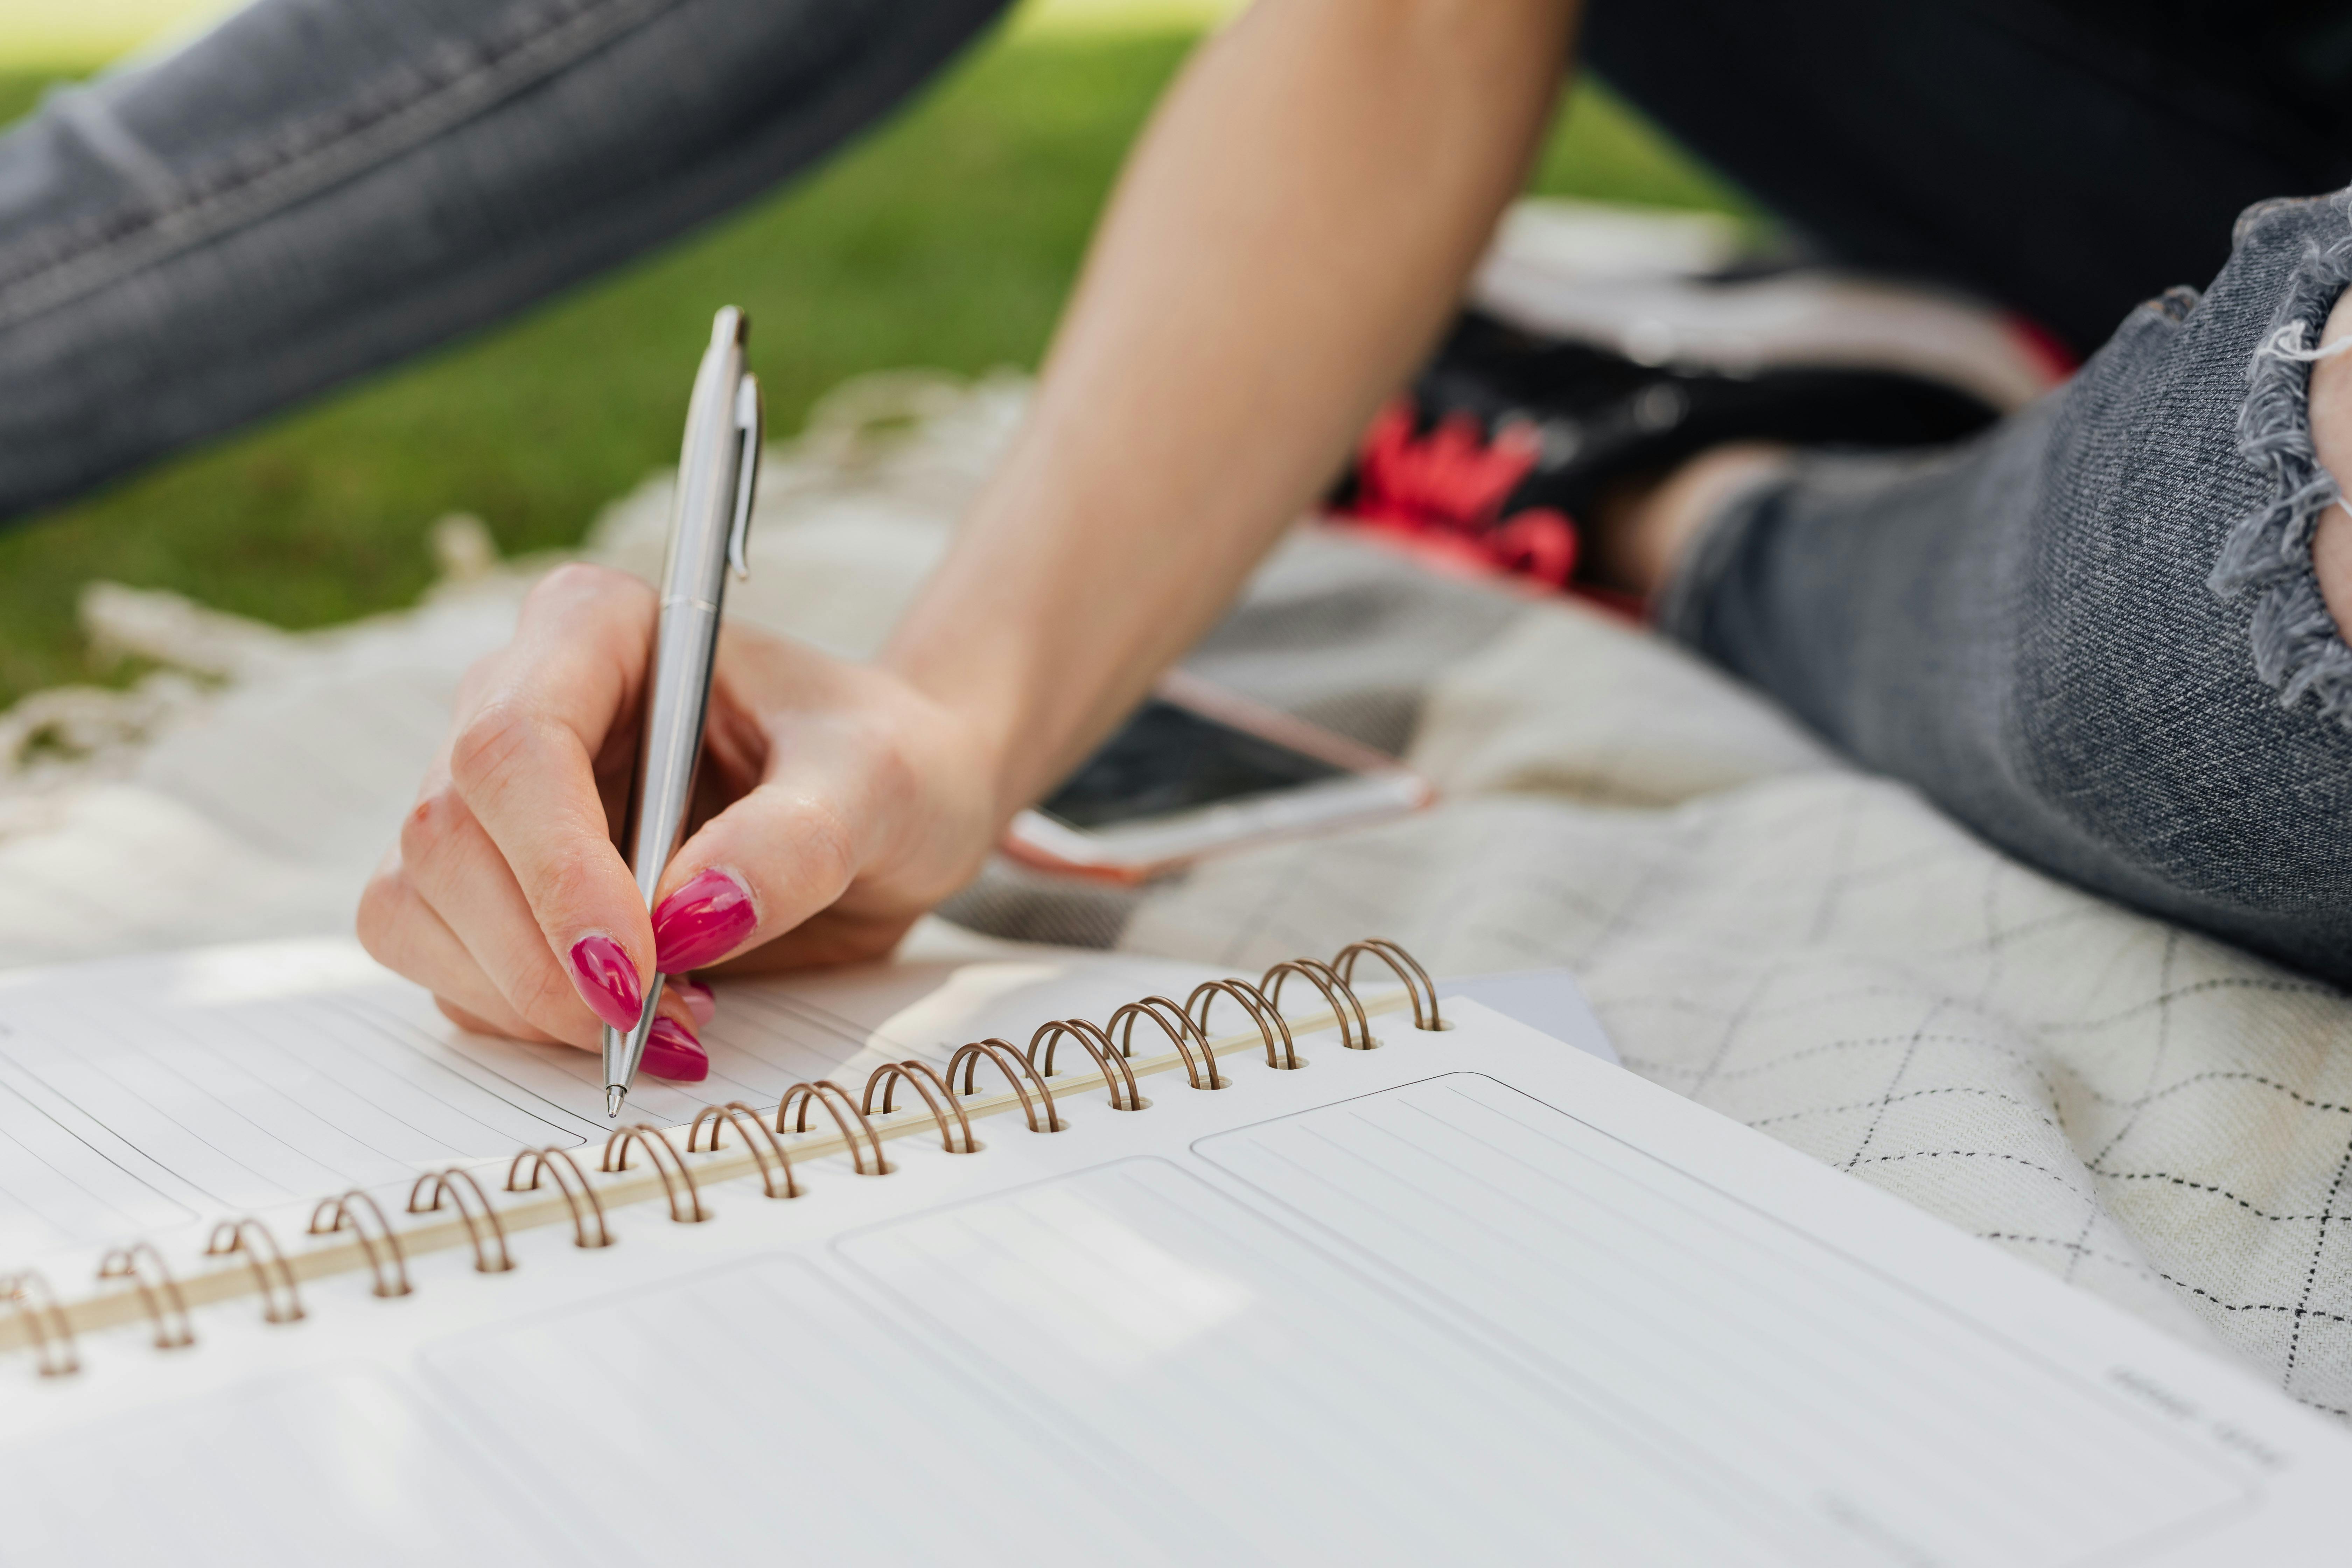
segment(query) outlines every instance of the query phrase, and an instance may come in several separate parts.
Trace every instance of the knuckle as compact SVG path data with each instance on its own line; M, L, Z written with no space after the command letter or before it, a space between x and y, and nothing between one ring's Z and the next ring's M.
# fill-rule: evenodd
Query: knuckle
M526 613L567 616L580 611L635 606L650 595L651 590L639 579L613 568L575 561L560 565L543 575L525 597Z
M355 921L357 939L371 956L391 967L392 938L405 902L405 889L398 872L387 871L373 876L362 892Z
M804 797L795 803L785 826L806 876L815 883L837 889L850 882L858 865L854 828L837 803Z
M906 747L901 744L894 732L877 738L872 752L869 765L870 784L876 798L893 811L902 810L920 795L921 770Z
M452 744L450 762L451 775L459 789L469 792L489 786L536 744L539 726L530 714L509 702L495 701L486 704L461 726Z
M594 906L604 884L588 858L581 855L564 855L555 858L535 875L536 886L525 888L535 907L543 910L578 911Z
M594 1021L586 1005L550 962L530 965L508 999L521 1019L553 1037L577 1034Z
M470 812L453 788L445 787L427 792L404 817L399 837L399 857L404 865L429 865L454 844L470 819Z

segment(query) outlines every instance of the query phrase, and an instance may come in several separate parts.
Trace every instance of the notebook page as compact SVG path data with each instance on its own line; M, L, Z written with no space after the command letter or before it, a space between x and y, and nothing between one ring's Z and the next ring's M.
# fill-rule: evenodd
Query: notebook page
M811 1162L806 1198L772 1203L743 1181L711 1190L712 1223L674 1225L645 1206L621 1213L617 1248L582 1252L547 1230L520 1236L515 1273L478 1278L449 1253L419 1259L416 1298L373 1303L352 1278L313 1289L310 1322L270 1330L226 1307L201 1314L202 1349L157 1356L124 1334L91 1343L84 1384L37 1381L0 1406L0 1476L45 1475L37 1451L106 1453L175 1409L210 1439L180 1448L176 1497L214 1500L204 1543L226 1563L306 1563L299 1544L396 1512L415 1540L480 1506L584 1561L665 1562L782 1546L830 1562L982 1561L1486 1561L1992 1564L2304 1560L2336 1542L2352 1444L2238 1374L1759 1136L1465 1003L1446 1035L1392 1029L1376 1052L1302 1040L1307 1070L1280 1073L1236 1058L1229 1090L1196 1093L1165 1079L1139 1113L1074 1100L1061 1134L989 1121L977 1155L901 1142L897 1173L859 1178L836 1159ZM338 1379L358 1370L446 1465L383 1465L370 1441L253 1405L255 1387ZM59 1542L98 1539L102 1517L50 1521ZM2121 1395L2116 1373L2167 1394L2160 1411ZM425 1477L455 1468L477 1482L452 1500ZM289 1494L318 1513L294 1530L274 1516ZM11 1505L56 1511L71 1489Z
M265 1378L212 1400L178 1403L11 1451L9 1487L42 1504L10 1509L3 1553L14 1564L77 1568L98 1561L201 1568L254 1568L256 1529L268 1531L267 1561L355 1568L407 1568L425 1563L525 1568L577 1562L583 1544L476 1463L447 1420L386 1378L347 1367L311 1377ZM202 1455L233 1454L236 1468L202 1463Z
M248 944L0 976L0 1266L245 1211L267 1211L352 1188L388 1188L449 1162L500 1157L531 1145L575 1146L607 1134L600 1062L590 1052L468 1035L442 1017L420 990L378 968L354 943L338 941ZM694 1086L641 1078L630 1101L635 1116L672 1126L730 1099L772 1106L793 1081L833 1075L853 1085L880 1061L915 1056L940 1064L966 1038L1025 1031L1060 1009L1100 1016L1138 994L1182 985L1208 973L1193 966L961 938L936 923L907 961L794 979L723 984L720 1015L706 1036L712 1073Z
M1681 1452L1799 1512L1814 1509L1932 1559L2067 1563L2179 1528L2240 1498L2234 1480L2110 1405L2094 1387L2052 1372L1854 1261L1759 1216L1737 1199L1488 1076L1460 1073L1203 1141L1198 1152L1351 1246L1391 1280L1481 1322L1525 1360L1672 1441Z

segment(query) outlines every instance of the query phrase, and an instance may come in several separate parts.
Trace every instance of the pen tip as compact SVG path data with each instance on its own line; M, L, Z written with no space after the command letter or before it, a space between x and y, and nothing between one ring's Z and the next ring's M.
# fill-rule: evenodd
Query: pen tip
M619 1085L607 1085L607 1118L616 1120L625 1098L627 1089Z

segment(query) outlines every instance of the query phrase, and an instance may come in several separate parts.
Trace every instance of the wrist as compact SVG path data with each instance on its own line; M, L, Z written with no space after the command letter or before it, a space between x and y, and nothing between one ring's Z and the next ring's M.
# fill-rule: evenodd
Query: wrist
M1029 683L1025 665L998 643L1006 637L1005 627L963 637L905 636L895 637L877 660L877 668L905 687L967 781L976 783L984 797L992 835L1029 802L1021 795L1021 761L1028 745L1031 726L1024 700Z

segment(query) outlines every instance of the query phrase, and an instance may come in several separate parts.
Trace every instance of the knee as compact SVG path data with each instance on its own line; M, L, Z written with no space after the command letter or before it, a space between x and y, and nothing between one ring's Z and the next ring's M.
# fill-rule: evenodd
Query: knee
M2319 346L2324 357L2314 364L2309 384L2308 414L2315 455L2338 491L2338 500L2320 513L2312 536L2312 565L2326 606L2339 639L2352 624L2352 512L2343 501L2346 478L2352 477L2352 291L2346 292L2331 310Z

